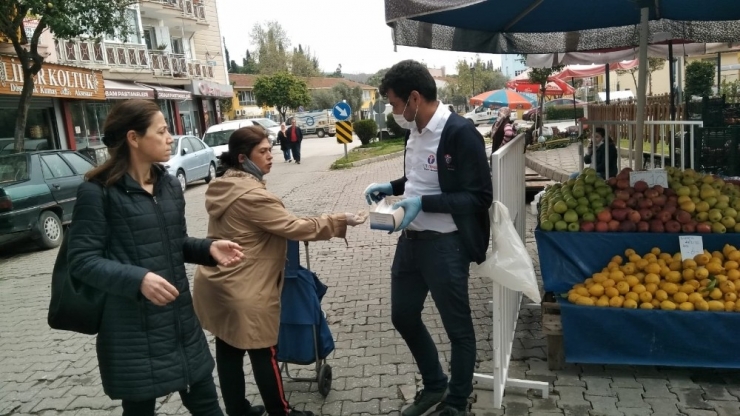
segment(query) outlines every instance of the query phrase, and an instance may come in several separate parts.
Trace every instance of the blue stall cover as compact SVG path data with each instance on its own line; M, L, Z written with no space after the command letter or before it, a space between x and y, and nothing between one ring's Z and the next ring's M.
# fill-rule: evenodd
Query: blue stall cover
M574 305L563 299L559 299L566 362L583 364L658 365L685 367L740 368L740 360L735 352L740 350L740 340L735 329L740 327L740 313L728 312L671 311L615 308Z
M535 235L539 255L544 291L559 294L566 293L574 284L581 283L594 273L603 269L614 255L623 255L626 249L633 248L638 254L643 255L655 247L672 254L679 252L679 236L688 234L654 233L595 233L573 232L546 232L536 228ZM730 244L740 248L740 234L697 234L702 236L704 248L710 251L721 251L725 244Z
M631 365L658 365L692 367L740 368L740 361L731 352L740 350L740 339L733 329L740 327L740 313L722 312L693 312L591 307L572 304L559 296L606 266L614 255L624 255L625 249L632 248L641 256L655 247L672 254L680 251L678 236L687 234L649 233L594 233L546 232L536 229L535 234L539 256L544 289L556 293L560 307L566 362ZM704 248L710 251L721 250L725 244L740 246L740 234L702 234Z

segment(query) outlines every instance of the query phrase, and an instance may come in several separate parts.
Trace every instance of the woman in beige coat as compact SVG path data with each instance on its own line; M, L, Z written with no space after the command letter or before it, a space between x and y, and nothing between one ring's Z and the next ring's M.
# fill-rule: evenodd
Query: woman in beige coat
M313 416L313 412L292 410L285 399L280 372L276 358L280 312L280 298L284 280L284 271L288 239L305 241L322 240L345 236L347 226L354 226L364 223L365 214L335 214L312 218L298 218L287 211L280 199L266 190L263 175L269 173L272 165L271 144L264 129L255 125L236 130L229 139L229 151L219 157L227 170L223 176L211 182L206 192L206 205L209 215L208 238L227 238L241 245L246 259L236 266L198 267L194 283L194 307L203 327L216 336L216 361L222 394L228 416L254 415L254 410L245 398L245 381L243 369L243 357L248 352L252 364L254 376L268 414L272 416L297 415Z

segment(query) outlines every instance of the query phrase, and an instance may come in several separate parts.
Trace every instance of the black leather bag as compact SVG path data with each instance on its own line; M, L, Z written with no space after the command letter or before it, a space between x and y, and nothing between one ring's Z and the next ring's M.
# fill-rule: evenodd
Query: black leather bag
M52 275L51 290L51 297L47 321L52 329L71 331L90 335L94 335L98 333L102 317L106 296L105 292L81 282L70 275L67 257L67 252L69 233L67 232L64 237L56 259ZM107 211L107 190L103 185L104 206Z

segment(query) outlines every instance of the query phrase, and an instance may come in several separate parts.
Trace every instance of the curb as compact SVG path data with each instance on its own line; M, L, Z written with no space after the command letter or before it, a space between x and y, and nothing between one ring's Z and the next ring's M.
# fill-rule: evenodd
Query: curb
M403 155L404 151L396 152L384 155L361 160L344 164L336 163L336 169L350 168L362 166L367 164L386 160Z
M569 179L570 173L564 171L560 169L547 164L545 164L531 158L527 154L525 164L528 168L532 169L541 175L546 177L552 180L560 182L564 182Z

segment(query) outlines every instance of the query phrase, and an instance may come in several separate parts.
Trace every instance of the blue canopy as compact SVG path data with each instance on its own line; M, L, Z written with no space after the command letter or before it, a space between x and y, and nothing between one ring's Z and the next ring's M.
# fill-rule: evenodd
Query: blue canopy
M701 2L694 0L608 0L590 1L578 0L521 0L505 2L501 0L386 0L386 21L394 30L394 40L397 45L485 53L540 53L582 51L639 45L640 7L650 7L650 38L657 38L705 43L710 42L732 42L740 39L740 8L737 0L705 0Z

